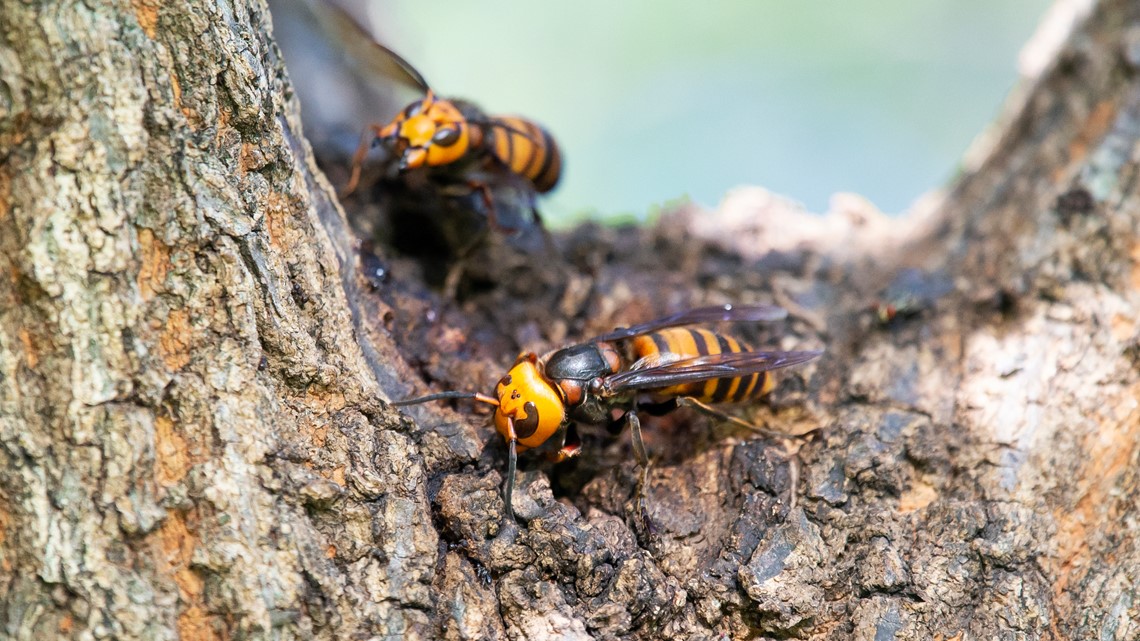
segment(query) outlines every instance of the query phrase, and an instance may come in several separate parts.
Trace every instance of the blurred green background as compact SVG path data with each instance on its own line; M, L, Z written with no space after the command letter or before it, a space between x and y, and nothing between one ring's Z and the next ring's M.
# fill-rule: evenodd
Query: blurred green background
M841 2L817 0L736 0L717 2L578 0L562 3L524 2L520 0L408 2L375 2L370 9L378 36L414 63L441 94L470 98L491 112L524 114L548 126L564 148L567 169L559 189L541 205L547 220L559 226L581 218L642 218L655 206L684 196L710 208L737 185L760 185L803 202L813 211L825 211L830 195L840 190L861 193L887 213L904 211L919 195L948 181L969 143L993 119L1017 78L1017 54L1048 5L1048 0L872 0Z

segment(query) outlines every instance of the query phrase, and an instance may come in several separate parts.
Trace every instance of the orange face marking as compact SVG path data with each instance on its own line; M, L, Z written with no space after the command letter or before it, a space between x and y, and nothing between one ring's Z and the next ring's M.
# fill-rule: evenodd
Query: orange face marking
M519 451L540 446L560 429L566 417L565 404L560 394L541 372L536 356L532 352L523 355L496 387L496 395L500 404L494 415L496 430L506 439L510 440L510 426L507 419L513 420Z
M421 112L405 121L400 128L400 135L411 147L425 147L429 144L437 128L437 124L427 115Z
M447 100L436 99L430 92L425 98L409 106L391 122L380 130L380 137L399 155L402 169L410 169L445 165L461 159L470 149L470 128L466 119L455 104Z

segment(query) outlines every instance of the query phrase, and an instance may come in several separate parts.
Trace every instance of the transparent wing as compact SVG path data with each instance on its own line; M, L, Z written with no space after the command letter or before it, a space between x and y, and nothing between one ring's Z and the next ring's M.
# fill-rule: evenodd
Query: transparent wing
M353 64L357 66L366 74L390 79L426 93L430 88L423 76L409 62L392 50L376 41L372 34L346 11L329 0L307 0L305 4L323 30L328 33L332 41L339 43Z
M784 319L788 312L781 307L768 305L738 305L726 304L722 305L692 309L644 323L620 329L595 337L590 341L612 341L630 338L666 328L676 326L724 321L741 322L770 322Z
M603 379L603 389L608 396L625 391L660 388L689 383L701 382L719 378L743 376L801 364L820 356L823 351L751 351L701 356L672 362L667 364L619 372Z

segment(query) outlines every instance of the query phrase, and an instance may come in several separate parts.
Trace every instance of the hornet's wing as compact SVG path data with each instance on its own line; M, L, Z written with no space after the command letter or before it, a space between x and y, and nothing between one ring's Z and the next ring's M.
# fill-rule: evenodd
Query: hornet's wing
M623 340L662 329L675 326L725 321L740 322L770 322L784 319L788 314L783 308L769 305L738 305L727 304L693 309L644 323L620 329L592 338L590 342Z
M632 369L615 373L603 379L602 388L607 396L631 390L653 389L729 377L738 377L801 364L818 357L823 351L751 351L724 353L690 358L650 367Z

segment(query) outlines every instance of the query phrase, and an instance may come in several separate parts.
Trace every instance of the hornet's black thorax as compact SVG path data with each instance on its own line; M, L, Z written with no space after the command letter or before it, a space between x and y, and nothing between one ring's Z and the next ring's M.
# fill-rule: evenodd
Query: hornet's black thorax
M611 375L621 370L624 360L611 343L597 342L576 345L553 352L546 357L544 374L563 393L570 419L593 424L604 423L610 421L610 410L616 399L599 397L594 382L600 383L602 377Z

